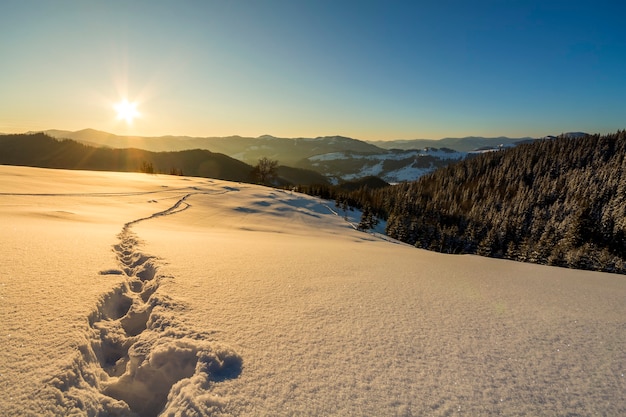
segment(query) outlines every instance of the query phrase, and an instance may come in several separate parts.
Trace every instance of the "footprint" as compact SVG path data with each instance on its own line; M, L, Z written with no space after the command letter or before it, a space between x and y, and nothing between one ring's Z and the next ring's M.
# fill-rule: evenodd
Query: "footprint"
M126 370L126 365L128 361L128 347L124 346L123 344L109 341L103 341L101 345L101 366L109 376L114 377L121 376Z
M102 303L98 310L104 318L116 320L127 314L133 303L133 299L122 292L124 288L123 286L116 289L112 292L105 295Z
M132 411L142 417L148 417L157 416L164 407L170 390L173 384L184 378L189 378L194 374L198 360L197 350L184 346L173 344L169 346L152 346L147 355L140 349L135 349L134 345L129 352L130 360L127 372L115 382L109 385L103 390L104 394L127 403Z
M130 257L130 261L126 265L132 268L135 268L139 266L144 264L146 262L151 259L155 259L151 256L147 256L140 253L136 253Z
M138 268L135 274L141 281L149 281L151 280L156 276L157 268L153 262L149 261L142 265Z
M146 329L148 320L152 311L153 307L144 303L141 305L135 304L125 316L120 319L120 324L128 336L136 336Z
M131 277L127 282L130 291L134 293L140 293L143 291L144 287L144 283L140 280L135 278L136 277Z
M118 376L123 374L126 368L125 364L128 360L128 351L133 342L125 333L123 329L118 322L107 320L102 320L91 326L98 332L99 338L92 342L92 348L97 358L102 369L110 376Z
M183 379L188 378L200 372L206 374L211 381L219 381L221 376L237 377L242 370L242 358L230 349L213 349L205 342L187 339L177 339L165 338L144 344L138 343L132 347L129 352L130 361L127 367L127 372L114 382L105 387L104 394L127 403L132 411L141 417L153 417L161 413L165 406L174 384Z
M152 281L148 281L143 284L143 289L140 295L141 298L144 303L147 303L150 298L156 291L159 287L159 285L158 281L154 280Z

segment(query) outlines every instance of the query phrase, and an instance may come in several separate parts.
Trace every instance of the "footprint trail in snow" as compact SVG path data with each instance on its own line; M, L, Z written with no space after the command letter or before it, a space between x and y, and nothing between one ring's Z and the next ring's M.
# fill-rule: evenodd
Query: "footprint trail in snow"
M161 282L175 278L159 273L159 258L141 252L141 242L131 229L135 223L181 212L191 206L185 201L193 192L181 198L167 210L126 223L114 248L120 268L101 271L102 275L124 275L125 281L102 298L97 308L89 317L89 343L79 348L81 355L75 362L73 371L62 374L51 381L62 391L68 408L79 408L91 415L110 415L147 417L172 414L182 407L188 407L206 414L225 405L218 398L210 396L211 386L226 379L238 377L242 367L242 358L231 349L216 342L211 333L195 331L189 328L176 317L186 306L159 292Z

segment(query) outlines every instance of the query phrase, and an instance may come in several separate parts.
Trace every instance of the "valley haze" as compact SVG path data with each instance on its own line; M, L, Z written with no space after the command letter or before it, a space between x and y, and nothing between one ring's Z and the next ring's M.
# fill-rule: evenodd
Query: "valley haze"
M99 415L135 416L214 415L218 416L463 415L535 416L540 415L625 415L626 407L625 350L626 282L621 275L556 268L466 255L454 256L425 251L353 229L357 211L344 220L342 211L329 202L301 194L254 185L212 179L126 173L54 170L0 165L0 305L2 354L0 361L0 415L22 416Z

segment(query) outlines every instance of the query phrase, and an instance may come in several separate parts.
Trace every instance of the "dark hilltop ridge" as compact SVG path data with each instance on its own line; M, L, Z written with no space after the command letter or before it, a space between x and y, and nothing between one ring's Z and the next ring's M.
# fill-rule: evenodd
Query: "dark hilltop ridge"
M66 169L158 173L203 177L243 182L257 182L252 174L253 166L223 154L203 149L163 152L155 152L134 148L111 148L90 146L70 139L58 140L44 133L35 133L31 134L0 135L0 164ZM276 184L280 185L318 183L327 184L328 180L316 172L293 168L278 166Z

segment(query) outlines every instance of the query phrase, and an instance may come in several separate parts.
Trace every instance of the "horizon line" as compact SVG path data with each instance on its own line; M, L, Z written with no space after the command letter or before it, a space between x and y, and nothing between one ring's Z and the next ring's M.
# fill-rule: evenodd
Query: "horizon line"
M412 138L408 139L404 138L388 139L361 139L341 134L323 135L313 137L299 136L286 137L284 136L277 136L270 134L264 134L256 136L244 136L237 134L218 136L213 135L203 136L179 134L148 135L136 134L120 134L92 128L85 128L76 130L58 129L53 129L34 130L7 132L0 132L0 134L23 134L46 133L52 131L75 133L86 131L92 131L119 137L152 138L178 137L181 138L228 138L233 137L257 139L264 137L270 137L280 139L312 139L336 137L341 137L364 142L387 142L418 141L422 140L431 141L438 141L448 139L464 139L473 138L496 139L538 139L552 136L556 136L575 133L592 134L606 134L597 132L592 133L572 130L555 134L551 134L540 136L509 136L505 135L491 136L472 135L462 136L445 136L437 139L433 138Z

